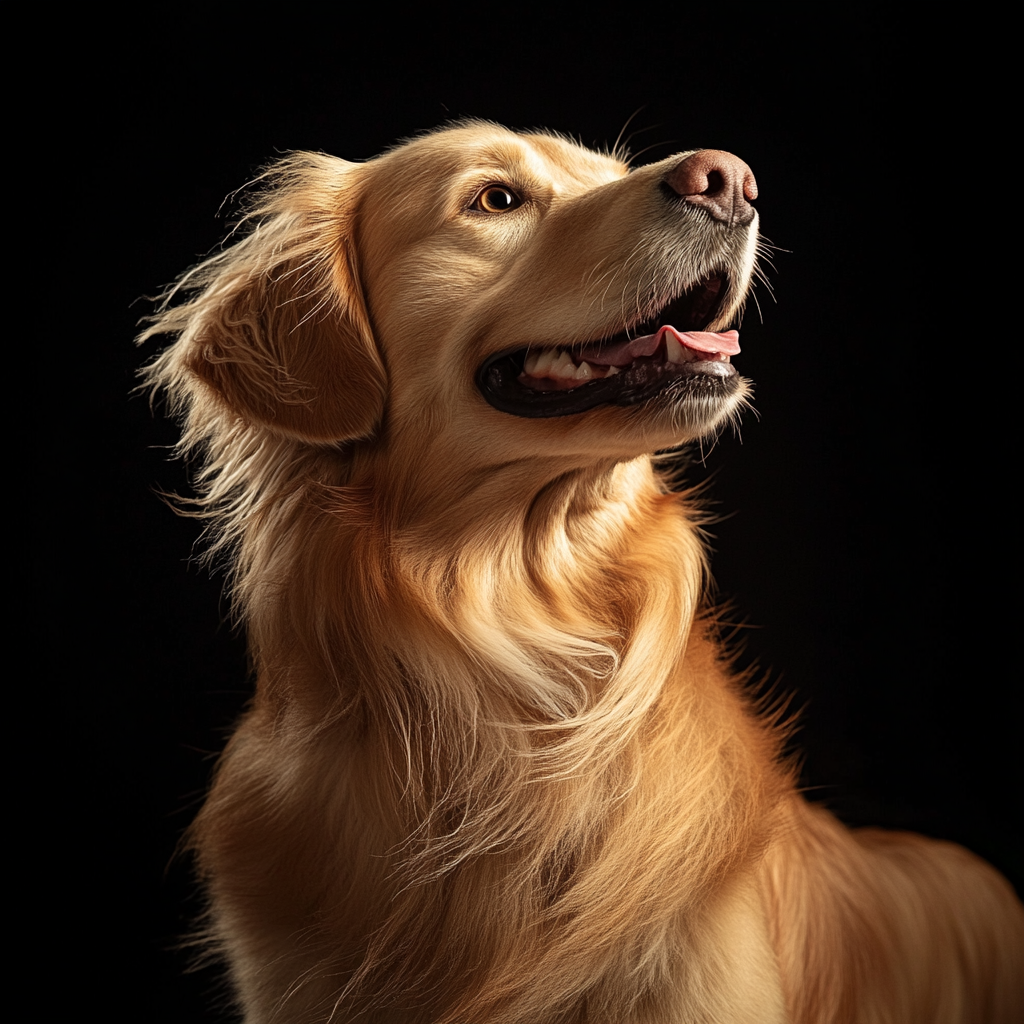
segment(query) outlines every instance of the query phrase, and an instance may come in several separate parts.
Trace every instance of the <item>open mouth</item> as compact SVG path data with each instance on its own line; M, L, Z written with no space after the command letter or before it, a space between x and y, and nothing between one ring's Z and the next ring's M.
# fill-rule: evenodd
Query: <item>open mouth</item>
M737 387L739 378L729 358L739 353L738 331L712 332L702 329L716 319L729 288L725 276L714 274L666 305L652 318L610 337L578 346L534 346L490 357L477 372L477 384L485 399L498 410L524 417L554 417L582 412L603 404L626 406L640 403L665 394L678 401L715 392L723 394Z

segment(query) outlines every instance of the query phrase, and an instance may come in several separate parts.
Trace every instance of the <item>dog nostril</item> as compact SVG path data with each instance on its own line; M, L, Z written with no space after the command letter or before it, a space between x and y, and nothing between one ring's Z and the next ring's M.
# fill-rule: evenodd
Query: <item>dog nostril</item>
M704 195L717 195L724 191L725 185L724 179L721 173L716 170L710 170L707 175L707 188L701 193Z

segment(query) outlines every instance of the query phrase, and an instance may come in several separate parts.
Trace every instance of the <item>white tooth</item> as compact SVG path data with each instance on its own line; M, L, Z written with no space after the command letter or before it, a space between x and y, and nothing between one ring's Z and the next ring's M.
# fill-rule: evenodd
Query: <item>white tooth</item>
M666 352L668 361L674 363L682 363L686 361L683 347L676 337L671 334L666 334L665 342L666 344Z
M567 352L562 351L552 365L548 368L548 375L551 377L565 379L574 379L577 367Z
M618 366L612 365L607 368L606 376L610 376L621 372Z
M532 352L526 358L524 364L524 372L529 375L536 377L537 375L537 366L540 356L538 352Z
M580 380L587 380L592 379L594 375L590 366L585 360L579 366L574 374L574 378Z
M553 363L555 358L556 350L550 348L542 350L538 353L538 357L535 369L535 375L540 376L545 375Z

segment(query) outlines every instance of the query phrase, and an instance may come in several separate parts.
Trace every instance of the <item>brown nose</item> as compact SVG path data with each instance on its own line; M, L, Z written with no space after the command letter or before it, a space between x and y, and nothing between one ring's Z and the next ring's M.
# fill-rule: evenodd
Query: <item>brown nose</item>
M731 226L744 226L754 219L754 211L748 202L757 198L757 186L753 173L746 163L730 153L714 150L701 150L685 158L666 175L665 183L688 203L705 210L714 218Z

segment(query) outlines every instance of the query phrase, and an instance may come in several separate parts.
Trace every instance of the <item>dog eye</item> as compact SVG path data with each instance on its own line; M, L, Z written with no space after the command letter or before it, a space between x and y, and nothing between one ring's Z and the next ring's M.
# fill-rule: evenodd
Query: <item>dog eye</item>
M518 208L521 204L520 198L508 188L498 185L489 185L477 196L472 205L471 209L489 213L502 213Z

